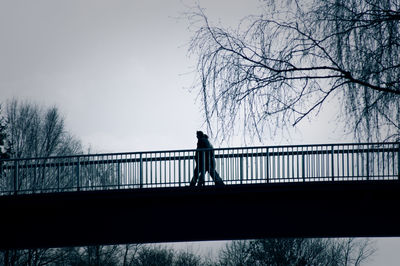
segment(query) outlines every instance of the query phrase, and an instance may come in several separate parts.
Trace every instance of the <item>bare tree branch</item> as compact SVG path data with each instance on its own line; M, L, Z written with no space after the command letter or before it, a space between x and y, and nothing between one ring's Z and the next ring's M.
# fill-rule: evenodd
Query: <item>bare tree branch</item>
M241 21L241 28L234 32L211 24L203 10L199 7L197 12L191 14L190 19L199 25L191 41L190 52L198 55L198 70L206 123L210 129L217 125L222 132L230 132L238 126L237 121L242 120L244 132L252 133L261 139L265 128L279 128L283 130L289 125L297 125L303 118L308 117L322 107L330 97L343 95L346 118L353 123L354 134L378 141L382 133L395 139L400 137L399 127L400 123L400 16L398 0L350 0L314 0L310 5L305 7L295 0L294 6L288 3L287 9L279 12L267 12L259 17L253 16ZM368 112L361 111L376 99L380 99L376 105L368 107ZM390 129L381 130L383 124ZM273 4L273 0L265 3L265 5Z

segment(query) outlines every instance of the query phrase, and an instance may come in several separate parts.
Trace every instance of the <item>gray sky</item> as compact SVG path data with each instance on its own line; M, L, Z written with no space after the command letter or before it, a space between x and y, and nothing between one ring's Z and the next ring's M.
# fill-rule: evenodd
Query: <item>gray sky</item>
M0 0L0 88L2 101L15 97L32 100L44 105L57 105L65 116L68 128L87 145L91 145L93 150L105 152L190 148L195 146L194 132L199 129L205 129L200 112L201 108L195 92L188 92L194 80L195 57L189 58L187 53L190 34L187 21L179 17L194 4L192 0L150 1L129 1L81 0L63 1L59 0L9 1ZM212 19L231 26L248 14L257 12L258 1L208 1L200 1ZM335 142L343 140L330 132L331 127L319 127L321 134L310 137L306 130L296 131L294 139L289 140L278 138L273 140L265 139L261 144L282 144L295 141L299 143ZM239 136L230 143L240 146L243 139ZM310 129L305 121L303 128Z
M188 90L194 79L195 57L188 57L187 50L191 34L186 19L177 19L195 3L191 0L107 0L0 0L0 103L14 97L47 106L56 105L64 114L68 129L88 147L97 152L113 152L196 148L195 130L205 130L200 111L200 102L196 100L196 93ZM336 113L333 101L311 124L306 120L292 134L292 138L265 139L256 145L347 142L351 140L350 136L345 136L334 120ZM257 13L260 2L256 0L236 1L223 0L217 1L199 1L211 19L227 25L233 25L246 15ZM243 145L242 137L237 136L228 144L236 146ZM393 247L396 238L378 242ZM377 263L369 265L395 265L386 260L385 264ZM392 249L386 248L381 254L388 254ZM394 248L391 256L399 257ZM218 140L214 139L214 146L219 146Z

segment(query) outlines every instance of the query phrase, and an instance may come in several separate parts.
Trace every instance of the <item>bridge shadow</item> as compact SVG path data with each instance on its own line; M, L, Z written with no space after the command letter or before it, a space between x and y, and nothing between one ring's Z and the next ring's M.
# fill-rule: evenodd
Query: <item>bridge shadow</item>
M6 196L0 197L0 207L1 213L0 226L1 230L0 249L75 246L109 244L166 242L243 239L274 237L367 237L400 236L400 231L398 210L400 203L400 181L347 181L345 182L321 182L299 183L263 184L194 187L141 189L129 190L88 191Z

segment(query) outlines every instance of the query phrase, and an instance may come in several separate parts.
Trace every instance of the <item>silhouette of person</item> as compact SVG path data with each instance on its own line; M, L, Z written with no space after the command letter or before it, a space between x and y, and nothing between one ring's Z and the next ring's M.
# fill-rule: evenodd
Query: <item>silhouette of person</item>
M197 131L196 136L198 140L197 145L197 149L195 154L195 158L196 166L194 170L194 175L190 183L190 186L196 186L196 182L198 186L205 186L205 172L207 171L217 186L223 186L224 184L221 178L215 168L215 164L216 166L214 151L212 150L202 150L205 149L213 149L213 147L209 141L208 136L201 131Z

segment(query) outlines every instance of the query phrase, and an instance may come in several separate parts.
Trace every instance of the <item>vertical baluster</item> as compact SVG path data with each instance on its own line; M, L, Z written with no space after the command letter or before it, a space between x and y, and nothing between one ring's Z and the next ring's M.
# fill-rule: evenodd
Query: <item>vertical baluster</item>
M351 174L353 180L355 177L355 168L354 159L355 147L356 146L352 145L351 158L351 171L352 173ZM357 177L356 179L358 179Z
M142 155L144 154L140 153L139 171L139 180L140 188L143 188L143 159Z
M333 173L335 173L334 169L335 171L334 158L334 145L332 145L331 148L331 171L332 173L331 180L334 181L335 174Z
M245 166L246 172L246 179L250 181L251 184L251 178L249 178L249 169L248 154L248 149L246 149L245 156L246 161L245 165L247 166Z
M398 145L397 160L398 158L397 162L398 166L397 164L397 170L398 180L400 180L400 144L398 144Z
M367 180L369 180L370 170L370 165L369 150L369 145L367 145L366 160L366 170Z
M57 191L60 192L60 162L58 162L60 161L56 162L57 168Z
M184 153L184 175L184 182L191 182L191 178L195 176L194 169L194 163L198 163L196 162L195 161L195 157L191 158L192 154L195 155L190 151L188 151ZM187 171L187 175L186 173ZM187 180L186 178L187 176Z
M287 179L293 181L290 174L291 170L290 163L290 147L287 147L286 150L286 171Z
M258 154L258 150L256 147L254 156L255 160L255 163L254 168L255 166L255 171L256 183L260 182L259 181L259 165L258 160L259 162L258 157L259 159Z
M233 182L232 178L229 177L229 174L227 170L227 154L226 156L227 151L225 150L223 150L222 158L221 163L221 169L223 169L223 175L226 179L231 181L232 182Z
M292 147L291 150L291 176L292 179L298 181L296 180L295 169L295 154L294 147Z
M322 176L323 167L322 163L323 161L321 157L322 155L322 151L323 147L319 146L319 148L318 146L316 151L317 163L317 173L318 179L319 181L323 180Z
M265 165L266 171L266 182L268 183L270 182L269 178L270 180L270 175L269 171L270 173L269 158L269 149L270 148L266 147Z
M34 160L32 164L33 170L33 177L32 190L33 194L35 191L35 187L37 180L37 161L39 160Z
M382 153L382 179L386 178L385 177L385 153L384 148L385 150L385 145L383 145L381 149L382 150L381 155ZM379 162L379 157L378 160ZM379 171L379 168L378 169Z
M153 174L153 160L152 153L146 153L146 159L145 157L146 167L146 177L144 183L145 187L149 187L152 186Z
M357 160L356 164L355 168L356 166L356 174L358 178L360 177L360 173L359 172L360 166L359 157L360 149L358 145L357 144L357 149L356 160Z
M302 178L304 183L305 181L305 176L306 178L305 169L305 149L306 148L302 147Z
M77 191L80 191L80 158L78 155L77 159L76 170L76 175L77 187Z
M301 148L297 147L296 148L296 171L297 169L296 177L298 180L299 182L300 180L300 171L299 156L300 158L299 154L300 156L299 149Z
M175 179L175 175L174 178L174 179L172 178L171 169L171 163L172 159L171 152L169 152L168 168L169 176L169 181L171 185L172 183L175 187L175 182L177 181L173 180ZM175 167L174 168L175 170Z
M393 173L392 175L394 180L396 171L395 157L396 157L395 149L394 145L392 146L393 152L392 158L393 162ZM399 146L399 150L397 154L398 160L400 160L400 155L399 157L400 149L400 143ZM397 173L398 175L397 179L398 178L400 177L400 171ZM398 165L398 168L400 168L400 165ZM397 163L400 164L400 162ZM396 169L399 170L400 170L400 169Z
M201 152L202 160L202 173L201 173L204 179L203 182L205 182L205 163L206 165L205 158L206 160L205 155L205 151L203 150L202 154Z
M118 160L118 157L116 158L117 162L117 175L118 181L117 186L119 190L121 186L121 164L120 160L121 162L121 156Z
M186 165L187 163L186 156L186 152L183 152L183 175L185 178L186 174L186 167L187 169ZM191 174L189 172L188 170L188 176L187 174L188 180L187 179L186 181L186 177L183 181L185 183L187 181L190 183Z
M165 162L166 153L161 153L160 151L159 156L159 171L160 175L159 178L160 187L166 184L167 182L166 176L165 173L165 168L164 168L162 167L164 164L164 167L165 167ZM164 174L163 172L164 169Z
M350 167L349 160L350 154L349 152L350 148L351 147L347 146L346 153L347 153L346 158L347 156L346 161L347 165L346 168L347 180L351 180L350 175Z
M18 191L19 175L19 171L18 166L19 168L19 163L18 159L15 159L14 164L14 194L16 195Z
M181 154L182 153L178 152L178 186L181 187L181 161L182 159ZM174 177L175 175L175 170L174 172Z
M342 180L347 181L348 181L348 178L346 176L346 160L345 162L346 156L346 152L347 152L345 147L343 144L341 147L340 153L341 151L341 166L340 164L341 170L341 174Z
M243 166L243 156L238 154L239 158L239 172L240 180L240 184L243 184L243 169L244 171Z

